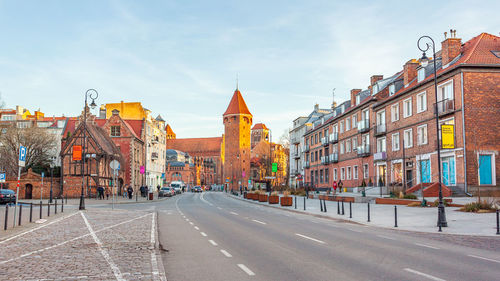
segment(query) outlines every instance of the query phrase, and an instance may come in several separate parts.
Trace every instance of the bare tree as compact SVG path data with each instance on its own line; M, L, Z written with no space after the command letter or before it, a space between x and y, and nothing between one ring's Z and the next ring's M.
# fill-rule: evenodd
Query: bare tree
M279 139L279 143L286 149L289 149L290 147L290 140L289 129L286 129L280 137Z
M2 128L0 136L0 164L7 174L11 176L17 175L19 146L21 144L27 148L26 163L26 169L36 166L46 166L50 165L50 161L51 153L56 146L56 138L45 129L36 127L28 128L18 128L13 122L10 126Z

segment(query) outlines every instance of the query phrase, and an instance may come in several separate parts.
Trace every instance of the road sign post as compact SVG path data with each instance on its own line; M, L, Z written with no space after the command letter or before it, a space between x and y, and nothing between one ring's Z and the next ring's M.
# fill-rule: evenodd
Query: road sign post
M120 164L117 160L113 160L110 164L110 168L113 170L113 174L112 199L112 209L114 209L114 205L116 186L116 177L120 168Z
M17 215L17 209L19 194L20 181L20 177L21 167L25 167L26 155L27 154L26 147L20 145L19 150L19 158L18 167L18 178L16 190L15 210L14 213L14 226L15 228L15 224Z
M41 173L42 178L41 183L41 194L40 199L42 202L43 198L43 186L44 172Z

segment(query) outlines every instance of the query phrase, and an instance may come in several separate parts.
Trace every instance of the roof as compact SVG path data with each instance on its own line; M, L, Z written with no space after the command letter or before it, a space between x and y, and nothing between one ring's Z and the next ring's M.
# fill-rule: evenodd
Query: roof
M261 123L258 123L254 125L251 130L259 130L263 129L265 130L269 130L265 124Z
M167 149L173 149L189 153L189 154L205 152L215 152L220 153L221 149L222 141L222 137L212 137L210 138L195 138L173 139L168 139L166 145Z
M175 134L170 125L168 124L167 123L165 130L166 130L166 134L169 135Z
M156 118L157 121L165 122L165 120L160 116L162 115L158 115Z
M245 114L252 115L248 109L248 108L242 96L240 90L236 89L230 102L223 116L233 114Z

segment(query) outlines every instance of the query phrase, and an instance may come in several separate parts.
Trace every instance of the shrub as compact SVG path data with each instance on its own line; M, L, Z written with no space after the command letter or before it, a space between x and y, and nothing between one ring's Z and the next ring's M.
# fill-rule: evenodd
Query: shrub
M483 200L479 202L474 202L468 203L461 208L460 210L466 212L478 212L481 210L492 211L496 209L493 205L493 204L484 200Z
M284 191L283 194L285 197L288 196L290 196L290 191Z
M437 199L433 202L432 206L434 207L438 207L439 205L439 199ZM443 203L445 207L448 206L448 202L444 200L443 199Z
M278 192L277 191L273 191L271 194L271 196L277 196L278 194Z
M417 196L413 194L406 194L402 197L405 199L417 199Z
M256 189L257 188L253 187L252 186L251 191L255 191Z

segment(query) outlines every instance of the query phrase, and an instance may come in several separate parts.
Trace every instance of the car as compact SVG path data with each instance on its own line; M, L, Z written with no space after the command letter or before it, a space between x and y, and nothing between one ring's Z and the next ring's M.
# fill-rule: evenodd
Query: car
M0 189L0 203L15 203L16 199L16 197L15 192L9 189Z
M203 192L202 188L200 187L202 186L195 186L192 188L192 192L199 193Z
M158 196L161 197L170 197L174 195L175 193L172 188L168 187L162 187L159 192Z
M181 194L182 192L182 191L181 187L177 186L173 188L176 194Z

